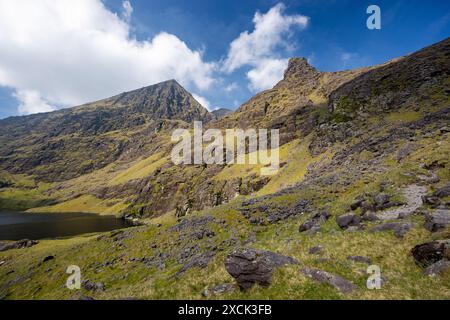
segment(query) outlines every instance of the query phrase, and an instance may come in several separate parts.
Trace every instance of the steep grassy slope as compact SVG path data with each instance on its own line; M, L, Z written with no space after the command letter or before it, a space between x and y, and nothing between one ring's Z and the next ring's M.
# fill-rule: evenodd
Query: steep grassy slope
M449 226L433 233L423 227L428 215L442 209L448 213L450 197L444 193L433 203L423 203L421 197L448 186L450 179L450 101L448 88L450 83L450 38L411 55L377 67L337 73L321 73L306 64L304 60L292 59L284 80L272 90L261 93L236 112L208 125L227 127L267 126L281 128L284 143L280 150L283 166L277 176L267 179L258 176L253 168L234 166L175 166L163 158L170 148L167 142L168 132L155 136L155 145L128 163L126 157L90 174L50 186L49 194L59 199L89 201L95 206L109 199L129 205L124 211L142 217L146 225L117 232L61 240L43 241L32 248L0 252L0 296L8 299L79 298L83 295L98 298L203 298L202 291L206 288L225 283L235 283L224 267L224 259L233 249L245 246L277 252L298 259L298 264L277 269L268 288L256 286L248 291L235 290L221 295L206 298L285 299L450 299L450 271L434 277L425 276L423 269L414 262L411 251L414 246L431 240L450 239ZM355 284L358 289L347 295L331 286L311 280L299 271L302 267L312 267L339 275ZM67 265L81 266L83 279L104 284L105 290L72 292L64 287ZM390 214L392 209L411 208L411 202L419 204L410 212L384 220L366 219L353 228L339 227L336 218L349 213L361 218L369 212L379 219ZM364 256L381 268L384 283L381 290L369 290L365 288L367 263L348 260L347 256ZM316 231L299 232L299 226L322 211L331 215ZM400 236L392 230L378 231L385 222L407 225ZM310 249L319 245L323 247L316 255ZM43 258L50 255L56 258L43 263ZM354 205L363 198L365 205Z

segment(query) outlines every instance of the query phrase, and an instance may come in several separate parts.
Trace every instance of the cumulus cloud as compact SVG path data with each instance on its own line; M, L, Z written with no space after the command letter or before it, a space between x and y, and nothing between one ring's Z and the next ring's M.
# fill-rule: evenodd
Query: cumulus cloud
M246 74L250 82L249 86L251 90L256 91L260 91L265 90L271 88L275 84L282 78L285 71L288 65L288 59L266 59L257 64L256 67L251 70Z
M247 75L250 81L250 87L256 90L265 89L269 88L281 79L284 69L280 71L281 66L286 66L286 59L279 59L277 52L279 48L289 49L290 45L287 40L291 30L296 26L302 28L307 26L309 18L302 15L284 15L285 5L279 4L270 9L267 13L263 14L257 12L253 18L254 30L250 33L246 31L240 34L241 35L230 44L229 51L222 68L225 72L230 73L243 66L249 65L253 68Z
M53 111L56 109L47 103L41 96L39 92L32 90L19 90L14 93L15 98L21 102L18 108L19 114L27 114L43 112L48 112Z
M123 18L107 9L100 0L20 0L16 1L0 0L0 86L12 87L20 103L19 112L25 114L48 111L60 107L77 105L173 78L189 88L195 87L201 90L207 90L214 81L213 75L215 64L204 61L200 51L193 50L176 36L163 32L146 41L138 41L130 36L130 27L126 19L132 15L132 5L127 1L123 2Z

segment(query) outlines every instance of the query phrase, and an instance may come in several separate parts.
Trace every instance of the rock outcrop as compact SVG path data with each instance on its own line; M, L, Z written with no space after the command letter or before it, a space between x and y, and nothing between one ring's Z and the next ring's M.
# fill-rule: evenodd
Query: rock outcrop
M422 267L427 267L443 259L450 259L450 240L438 240L436 241L429 242L422 244L418 245L413 248L411 252L415 260L416 264Z
M411 222L388 222L390 223L385 223L375 226L368 230L371 232L393 231L395 236L399 238L401 238L406 235L409 231L409 230L415 226L415 224Z
M251 288L256 284L265 287L269 286L271 282L274 269L285 265L298 263L295 259L272 252L248 248L241 248L233 251L226 257L225 264L226 269L231 276L236 279L236 281L240 288L246 290Z
M19 249L28 248L35 245L39 243L38 241L34 240L22 239L24 240L21 240L13 242L4 242L0 243L0 252L14 249Z
M358 289L356 285L340 276L322 270L305 267L300 270L301 273L314 280L320 283L325 283L331 285L335 288L342 293L347 294L351 293Z
M450 226L450 210L446 210L440 209L442 210L437 210L434 212L426 215L425 228L431 232L436 232L444 229L448 226Z

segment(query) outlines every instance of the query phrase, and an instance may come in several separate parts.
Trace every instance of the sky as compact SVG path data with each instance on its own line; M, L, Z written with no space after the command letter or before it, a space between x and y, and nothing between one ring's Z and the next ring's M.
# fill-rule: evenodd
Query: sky
M210 110L221 107L235 109L258 92L272 87L281 80L290 57L306 57L311 64L322 71L336 71L378 64L413 52L450 36L450 1L444 0L427 1L401 0L286 0L282 1L262 0L76 0L0 0L0 118L44 112L79 105L174 78L195 96L197 100ZM370 15L366 12L369 5L378 5L381 10L381 30L369 30L365 24Z

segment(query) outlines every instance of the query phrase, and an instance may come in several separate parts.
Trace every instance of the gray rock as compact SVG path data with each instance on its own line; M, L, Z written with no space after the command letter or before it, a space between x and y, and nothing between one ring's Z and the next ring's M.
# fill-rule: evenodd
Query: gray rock
M450 196L450 183L448 183L448 184L438 189L430 195L424 195L422 198L422 202L435 208L441 205L442 199L443 198Z
M439 182L440 180L439 176L433 172L429 172L428 174L420 174L416 177L420 180L425 183L430 184L435 184Z
M299 232L302 232L310 230L314 233L320 231L320 226L330 218L331 216L328 212L324 211L315 214L310 218L303 223L299 228Z
M203 296L206 297L214 296L219 295L225 293L233 292L236 288L235 284L225 283L224 284L220 284L210 288L205 289L202 293Z
M310 235L313 235L320 232L321 230L321 226L319 225L314 225L311 229L306 232Z
M231 252L225 259L225 267L228 273L234 278L235 278L240 288L245 290L250 289L253 285L258 284L262 286L269 286L271 282L273 270L276 268L289 264L297 264L298 262L291 257L284 256L273 252L248 248L240 248Z
M397 162L400 162L407 157L414 151L417 149L417 145L414 143L407 143L404 145L398 150L397 155Z
M375 213L371 211L366 211L361 217L362 221L368 221L372 222L375 221L379 221L380 219Z
M176 274L176 276L178 276L182 274L188 270L194 267L202 268L206 268L209 263L214 257L216 253L213 251L209 251L193 257L185 264L183 266Z
M427 196L422 196L422 200L423 204L429 205L432 207L436 207L440 205L441 203L441 202L440 198L432 195L425 195Z
M390 195L384 193L380 193L374 197L374 201L377 207L381 207L389 202L390 198Z
M443 259L429 266L424 270L424 274L431 277L439 276L446 272L446 271L450 270L450 261L446 259Z
M375 211L376 209L374 205L372 204L367 200L366 200L362 202L361 207L361 211L363 214L369 211Z
M450 239L446 240L439 240L425 243L418 245L413 248L411 252L415 260L416 264L422 267L427 267L443 259L450 259Z
M429 214L426 215L425 221L425 225L424 225L427 230L431 232L435 232L444 229L448 226L450 225L450 210L437 210L433 213Z
M361 221L361 217L358 216L353 214L345 214L347 215L343 215L336 218L336 221L338 225L341 229L346 229L350 227L351 226L359 226Z
M322 245L318 245L318 246L313 247L309 249L309 254L322 254L323 252L324 247Z
M363 230L363 226L359 225L357 226L350 226L345 230L348 232L354 232L358 231Z
M300 272L312 279L320 283L326 283L331 285L342 293L346 294L351 293L359 288L351 282L341 277L342 276L332 274L328 272L322 270L305 267L300 270Z
M433 195L440 198L446 197L450 196L450 183L448 183L448 184L442 187L437 189L434 193Z
M415 224L411 222L388 222L390 223L385 223L375 226L368 230L371 232L393 231L396 237L401 238L409 232L409 230L415 226Z
M289 206L281 205L267 204L264 197L258 200L251 200L242 202L243 207L238 210L243 214L243 216L248 219L251 224L258 225L264 225L276 223L287 219L292 217L297 216L310 211L310 206L309 201L305 200L300 200L294 204Z
M355 200L350 206L351 210L353 210L353 211L361 207L365 200L363 199L365 198L359 198Z
M96 292L101 291L105 291L105 287L103 283L99 282L98 283L90 281L91 280L83 280L82 283L82 285L85 290Z
M349 260L357 262L369 264L369 265L372 264L371 259L363 256L349 256L348 255L347 260Z
M28 248L33 246L39 243L39 242L35 240L24 239L22 240L21 240L13 242L1 242L0 245L0 252L15 249L19 249Z

